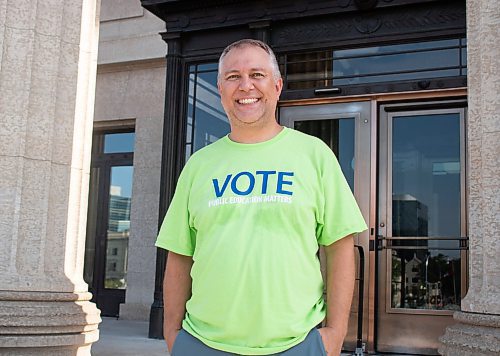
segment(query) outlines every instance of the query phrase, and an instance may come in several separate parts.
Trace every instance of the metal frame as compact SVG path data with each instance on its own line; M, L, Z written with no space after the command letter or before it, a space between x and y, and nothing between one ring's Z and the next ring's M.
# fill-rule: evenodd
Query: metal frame
M288 55L294 55L320 53L325 51L334 52L339 49L333 48L328 48L321 50L317 50L304 52L286 53L281 56L285 61L284 65L285 71L284 75L285 79L284 90L287 92L289 83L332 81L333 86L353 85L351 84L334 84L334 80L354 78L358 78L380 76L385 76L410 73L428 72L432 72L455 69L462 73L466 67L462 62L462 50L467 47L462 45L463 38L450 38L450 40L457 40L458 44L454 46L448 46L432 48L423 48L404 51L400 51L387 52L376 54L362 54L339 57L331 55L327 57L312 61L317 63L330 61L341 60L363 58L378 57L402 54L406 54L437 51L452 49L458 49L458 65L443 67L433 67L422 69L410 70L412 69L387 72L377 72L355 75L333 76L334 75L317 78L310 78L291 80L287 80L288 70L288 65L293 64L310 63L312 60L306 60L288 61ZM423 41L409 42L408 44L426 43L433 42L433 41ZM400 80L392 81L379 81L389 83L406 81L408 80ZM440 77L430 77L426 80L435 80ZM370 82L368 83L362 83L362 85L369 85L374 83ZM424 79L410 79L415 81L419 81ZM385 44L382 46L388 46L391 44ZM374 46L369 46L368 49ZM460 74L457 77L464 75ZM438 39L434 41L440 41ZM357 49L363 49L363 47Z
M392 201L392 163L392 134L392 121L395 116L415 116L429 114L443 114L458 113L460 116L460 128L463 124L464 110L460 108L458 109L439 109L391 112L387 114L387 131L388 135L387 148L387 175L386 179L387 185L387 190L385 198L386 214L386 231L392 231L392 204L388 203ZM415 309L403 308L393 308L390 303L391 289L390 285L392 269L392 261L391 254L393 249L405 249L405 247L399 248L392 248L392 246L387 246L386 252L386 286L386 313L405 314L434 315L453 315L454 311L448 310ZM463 184L463 164L465 157L462 156L462 149L464 137L460 136L460 159L461 163L460 167L460 178L461 190L460 188L461 201L460 214L462 215L465 209L464 202L462 198L465 187ZM401 237L395 238L389 237L386 232L384 239L385 241L398 240L410 240L416 238L408 237ZM421 240L447 240L441 237L436 238L428 237L417 237ZM461 231L461 236L466 236L465 231ZM462 270L464 272L464 264L461 260ZM438 248L441 250L449 250L446 248ZM465 273L461 273L462 280ZM459 240L468 240L460 237ZM462 294L462 299L466 294ZM459 133L462 134L462 129Z
M376 165L373 159L376 155L376 140L374 139L376 134L373 130L377 125L376 116L372 115L377 111L373 106L375 101L366 99L361 101L298 106L280 106L279 111L280 124L293 128L293 121L330 120L346 118L354 118L355 122L354 129L354 155L355 159L354 176L354 192L361 210L367 221L369 230L355 236L355 243L368 253L366 264L371 268L365 268L362 276L364 293L362 304L364 312L362 325L363 333L363 339L367 345L368 349L372 350L374 345L374 297L375 275L374 271L375 261L375 251L370 250L370 240L374 240L376 201L375 197ZM353 334L353 346L359 343Z
M464 108L448 109L434 109L390 112L384 115L383 105L380 110L381 118L382 132L386 132L387 137L381 137L387 144L387 151L381 152L381 156L385 158L385 162L381 163L381 171L387 175L385 179L381 180L386 182L386 190L381 192L382 199L380 211L381 215L386 217L385 225L383 235L385 241L396 240L410 240L414 238L410 237L401 237L395 238L389 237L387 232L392 230L392 205L388 203L392 201L392 161L391 157L392 153L392 121L394 116L411 116L427 114L435 114L458 113L460 116L460 133L461 187L460 191L461 197L461 236L466 236L466 223L463 218L466 214L465 195L465 176L464 178L465 167L464 144L465 138L463 130L465 113ZM387 246L385 253L386 272L385 277L385 309L385 313L402 314L435 315L452 315L455 311L439 310L429 310L402 308L392 308L390 301L391 291L391 287L389 281L391 280L392 264L391 254L393 249L403 249L406 247L398 248L392 248L392 246ZM464 265L467 261L461 260L462 272L461 277L461 297L464 298L467 282L467 275L463 273ZM463 101L448 101L439 103L443 105L464 103ZM418 237L418 239L425 240L440 240L446 238ZM460 254L461 258L468 254L460 247L452 250L462 250ZM468 239L460 237L458 240L466 241ZM401 106L409 104L401 104ZM385 115L385 119L381 117Z
M134 128L129 125L117 129L99 128L94 130L94 138L92 150L91 170L95 169L99 171L99 180L97 186L90 186L89 196L91 194L97 200L95 205L99 211L96 215L96 220L92 221L88 220L87 229L89 229L91 224L95 224L95 235L94 254L92 270L92 282L90 286L93 295L91 300L96 302L102 311L102 315L109 316L118 316L119 304L125 301L126 289L113 289L104 287L105 268L107 245L107 229L109 217L109 197L111 173L112 167L129 166L133 166L134 152L110 153L103 153L104 136L107 134L135 132ZM88 215L92 214L89 210Z

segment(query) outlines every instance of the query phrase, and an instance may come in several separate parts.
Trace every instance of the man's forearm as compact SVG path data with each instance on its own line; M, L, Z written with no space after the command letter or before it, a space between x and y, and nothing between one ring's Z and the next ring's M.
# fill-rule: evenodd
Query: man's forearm
M164 336L168 343L168 334L181 329L181 325L185 314L185 305L191 294L191 281L190 273L193 262L191 257L169 252L163 286L164 310Z
M319 331L321 335L328 355L338 356L340 353L343 341L347 333L347 328L355 281L355 267L353 235L344 238L325 248L327 271L327 309L326 326Z
M352 235L342 239L331 245L325 248L327 263L327 313L326 326L333 327L346 334L353 295L355 280L355 262L353 236Z

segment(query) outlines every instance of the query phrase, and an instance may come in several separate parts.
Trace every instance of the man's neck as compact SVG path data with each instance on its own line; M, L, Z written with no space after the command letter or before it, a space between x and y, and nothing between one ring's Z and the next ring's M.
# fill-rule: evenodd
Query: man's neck
M254 128L246 127L248 128L243 127L233 128L232 129L228 137L233 141L238 143L249 144L264 142L270 140L280 133L284 127L276 123L269 127Z

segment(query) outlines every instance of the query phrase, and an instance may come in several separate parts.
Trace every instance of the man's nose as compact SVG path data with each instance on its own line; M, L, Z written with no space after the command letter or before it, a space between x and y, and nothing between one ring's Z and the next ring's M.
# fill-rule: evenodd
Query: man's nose
M248 91L254 88L252 80L249 76L243 76L240 78L239 89L243 91Z

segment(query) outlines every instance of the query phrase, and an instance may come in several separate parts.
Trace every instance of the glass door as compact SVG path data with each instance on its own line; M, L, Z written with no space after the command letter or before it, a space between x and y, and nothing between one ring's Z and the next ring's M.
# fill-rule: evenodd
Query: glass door
M127 271L128 243L130 232L130 218L132 194L133 172L133 149L135 136L133 132L125 133L107 133L95 135L91 169L88 217L84 272L84 277L93 295L93 300L104 316L118 316L120 303L124 303L127 284Z
M279 113L280 124L320 138L330 147L336 156L343 172L354 194L367 223L369 224L371 196L370 191L372 186L371 136L372 121L371 116L371 101L350 103L281 107ZM369 272L367 267L362 276L358 268L358 282L350 318L348 335L344 344L344 349L349 350L355 349L358 330L362 330L362 337L365 341L369 339L368 333L369 315L368 311L370 303L367 297L367 292L360 296L359 282L363 283L364 292L369 290ZM356 236L356 244L360 246L367 266L369 257L369 232L366 231ZM361 297L364 313L360 313L358 302ZM324 257L321 253L320 259L324 262Z
M376 342L378 351L417 354L437 354L438 337L444 334L444 329L453 322L452 313L460 308L460 302L466 291L465 275L467 239L465 235L464 166L464 149L463 145L464 109L460 107L428 110L401 106L382 106L380 113L380 161L378 239L379 255L377 288L378 292Z

